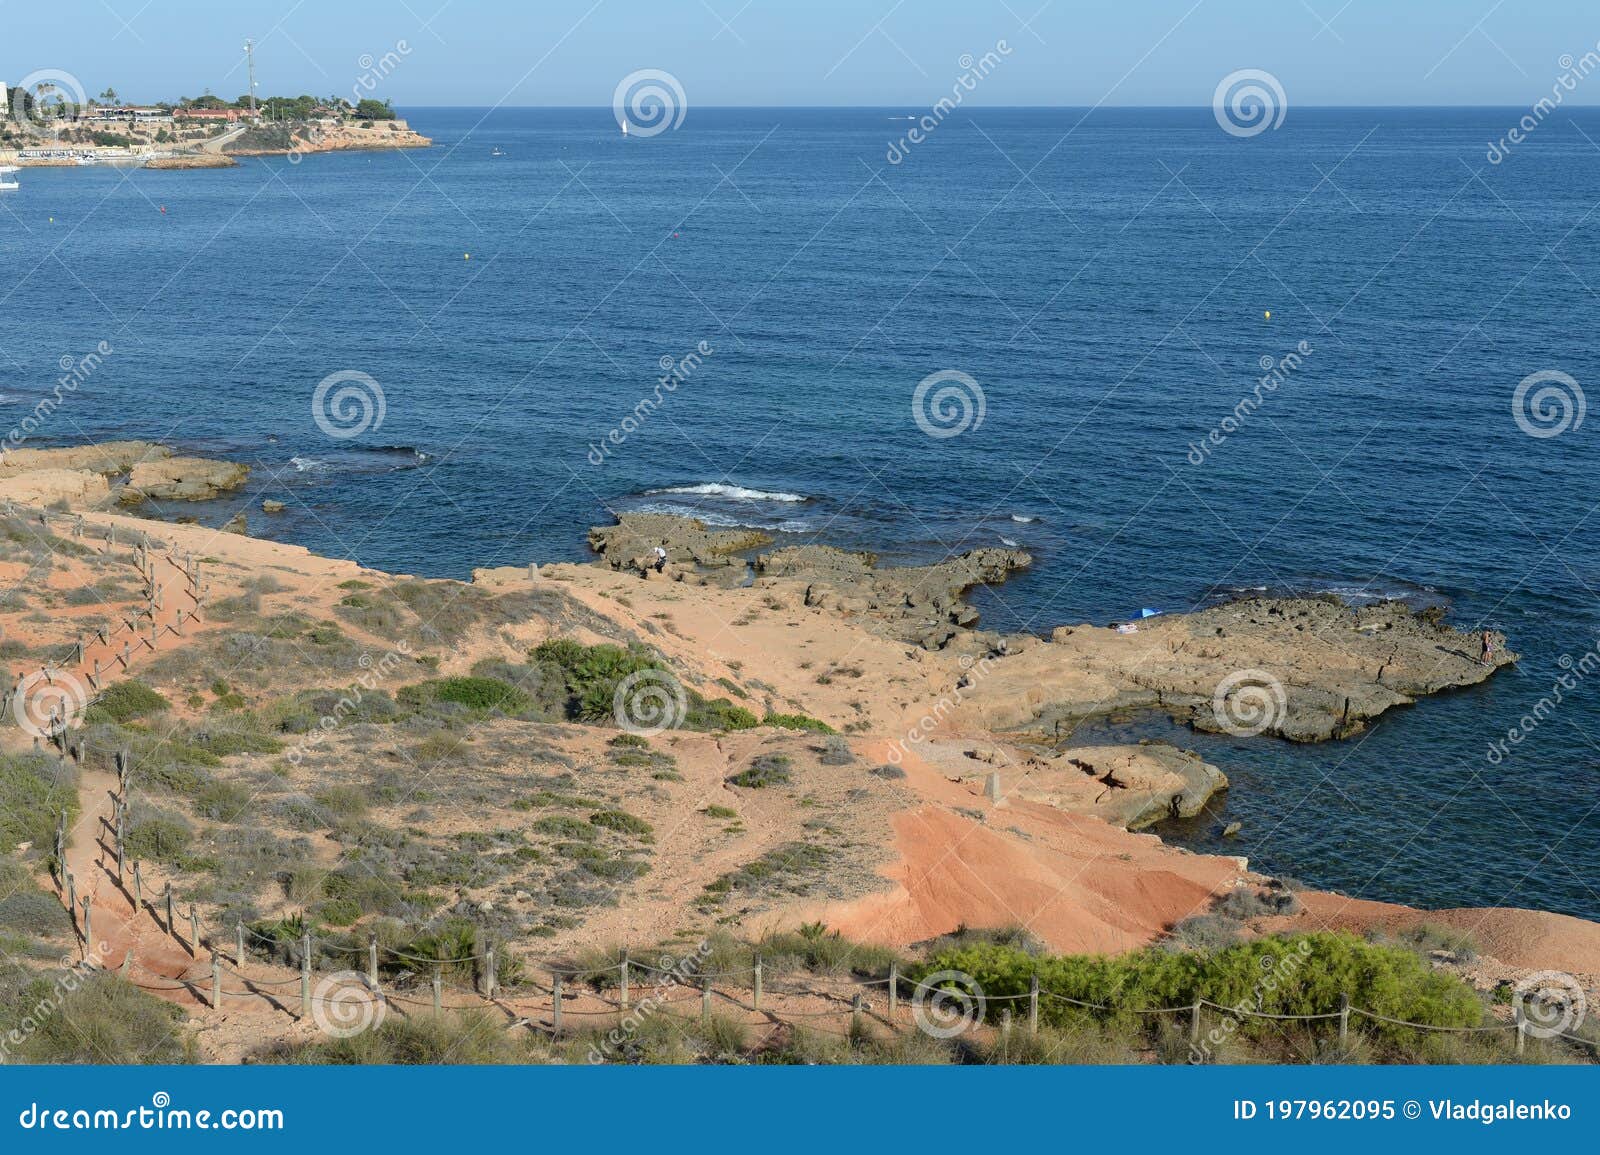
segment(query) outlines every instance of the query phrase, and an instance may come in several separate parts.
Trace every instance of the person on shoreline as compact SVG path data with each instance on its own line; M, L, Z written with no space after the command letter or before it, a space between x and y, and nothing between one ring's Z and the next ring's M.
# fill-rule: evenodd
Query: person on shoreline
M653 568L658 574L663 572L668 558L666 549L659 544L654 550L654 555L655 559Z
M1494 641L1490 630L1483 630L1482 635L1482 649L1481 664L1487 666L1493 664L1494 650Z

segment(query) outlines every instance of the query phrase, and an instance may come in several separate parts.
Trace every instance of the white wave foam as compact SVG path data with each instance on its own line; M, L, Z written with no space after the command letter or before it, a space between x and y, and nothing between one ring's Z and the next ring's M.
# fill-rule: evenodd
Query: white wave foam
M289 463L298 472L325 469L329 467L327 462L298 456L289 458Z
M697 519L709 527L759 529L774 532L797 534L808 533L818 527L809 519L780 519L775 521L747 518L738 518L724 513L699 509L690 506L668 502L650 502L634 507L633 512L652 514L658 514Z
M764 491L720 483L703 483L694 485L662 488L647 491L647 495L692 495L725 498L730 500L793 503L801 503L809 500L806 496L792 493Z
M1029 516L1017 514L1011 514L1009 520L1021 524L1026 524L1033 523L1039 520L1036 516Z

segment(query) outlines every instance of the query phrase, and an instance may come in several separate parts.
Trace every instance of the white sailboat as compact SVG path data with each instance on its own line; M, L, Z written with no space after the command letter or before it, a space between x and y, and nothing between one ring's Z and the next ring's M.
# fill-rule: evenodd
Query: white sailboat
M623 119L621 126L623 136L627 137L629 132L627 119Z
M19 166L0 165L0 191L18 190L20 186L16 180L7 178L7 174L15 173L20 171Z

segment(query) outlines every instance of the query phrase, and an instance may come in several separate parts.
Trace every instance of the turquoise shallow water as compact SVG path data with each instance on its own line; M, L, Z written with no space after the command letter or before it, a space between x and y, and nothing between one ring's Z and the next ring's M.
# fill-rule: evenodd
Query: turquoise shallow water
M1548 369L1593 386L1600 233L1600 112L1556 116L1498 166L1484 157L1519 111L1293 110L1281 128L1247 140L1221 133L1209 110L1002 110L952 117L898 165L884 159L909 110L693 110L676 131L623 142L608 110L416 110L410 119L438 142L429 151L255 159L234 170L194 173L34 170L0 204L0 421L20 421L73 358L106 341L113 350L31 443L149 435L249 460L257 469L249 499L285 497L290 511L253 529L397 571L462 576L473 566L582 555L583 529L619 508L677 509L918 560L1011 538L1036 553L1034 570L978 598L989 625L1037 630L1159 607L1172 611L1262 586L1447 601L1456 623L1503 628L1526 658L1518 671L1391 715L1360 740L1321 747L1179 736L1224 766L1235 784L1221 816L1245 822L1228 851L1325 887L1427 905L1518 904L1600 917L1600 688L1581 684L1506 758L1485 754L1600 637L1600 552L1594 536L1598 417L1552 437L1529 437L1512 417L1517 383ZM343 369L369 374L384 391L383 423L350 440L330 437L312 418L317 383ZM982 420L954 437L929 437L912 414L918 382L957 369L982 390ZM1235 428L1222 423L1292 351L1299 357ZM1211 818L1168 834L1196 847L1221 847ZM659 399L618 444L605 442L646 396Z

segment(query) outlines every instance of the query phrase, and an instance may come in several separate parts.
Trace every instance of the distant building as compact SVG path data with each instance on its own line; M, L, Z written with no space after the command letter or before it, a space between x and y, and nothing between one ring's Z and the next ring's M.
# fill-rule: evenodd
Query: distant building
M157 107L123 106L119 107L92 107L79 118L94 123L159 122L170 120L172 115L170 111Z
M173 119L182 120L219 121L233 122L242 119L252 119L251 113L247 110L234 109L178 108L172 112Z

